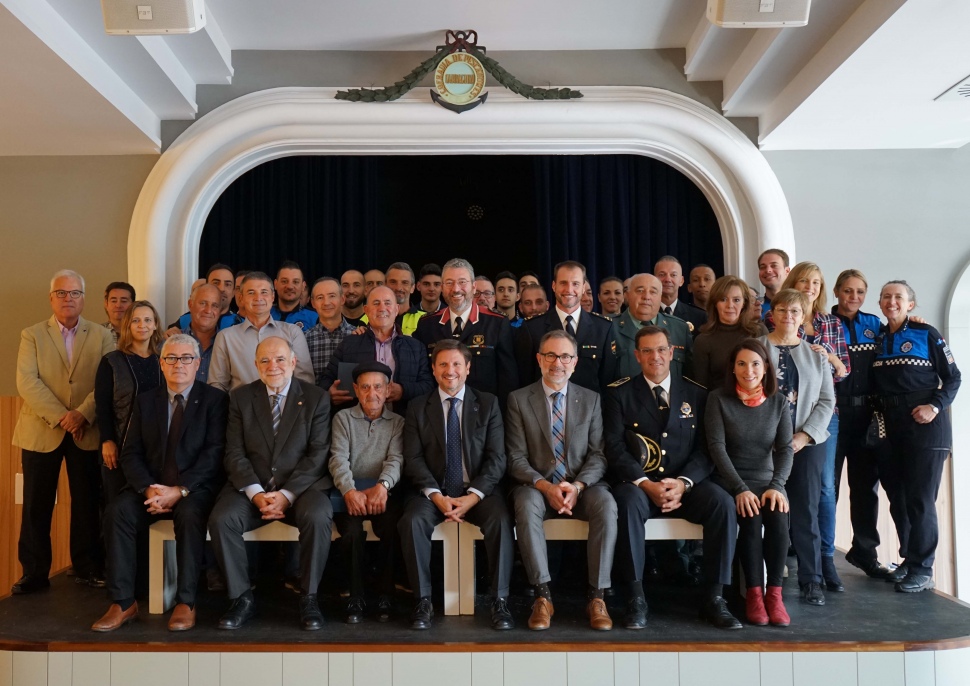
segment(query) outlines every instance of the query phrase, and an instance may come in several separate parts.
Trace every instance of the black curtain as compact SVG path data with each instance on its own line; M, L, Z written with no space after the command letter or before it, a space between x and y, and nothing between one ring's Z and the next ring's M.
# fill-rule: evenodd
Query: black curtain
M657 160L637 155L598 155L594 156L487 156L293 157L277 159L254 168L235 181L218 200L207 219L200 248L200 275L214 262L225 262L236 269L260 269L274 275L281 260L294 259L302 265L308 280L326 274L338 276L347 268L384 268L393 261L405 260L417 271L422 264L462 256L480 273L492 276L501 270L538 272L544 284L550 283L553 264L569 258L585 263L595 292L598 279L612 273L623 277L651 269L658 256L675 254L686 267L703 262L722 273L723 251L719 229L711 207L697 187L679 172Z

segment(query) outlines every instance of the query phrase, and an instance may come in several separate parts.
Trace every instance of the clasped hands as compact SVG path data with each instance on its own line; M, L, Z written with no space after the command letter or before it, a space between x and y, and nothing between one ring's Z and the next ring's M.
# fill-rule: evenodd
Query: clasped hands
M653 503L660 508L662 513L669 513L681 506L681 500L686 488L682 480L674 478L665 478L659 481L653 481L646 479L639 484L640 488L644 491Z
M347 509L348 514L356 516L375 515L385 513L388 494L386 489L379 483L371 487L363 490L352 489L343 496Z
M82 439L87 425L87 419L76 409L67 412L59 421L59 426L72 435L76 443Z
M535 482L535 488L541 492L546 499L548 504L557 514L571 516L578 500L579 494L579 489L572 483L564 481L554 484L544 479Z
M152 484L146 490L144 494L146 498L143 504L147 507L147 513L154 515L162 514L171 512L173 507L182 497L180 488L173 486L168 486L160 484Z
M481 499L473 493L467 493L466 495L458 497L450 497L446 496L440 492L434 492L430 497L433 503L442 513L446 519L457 522L463 522L465 514L473 507L479 503Z
M285 515L285 511L290 507L290 502L284 494L278 491L271 491L258 493L252 498L252 502L259 510L264 520L276 520L283 519Z

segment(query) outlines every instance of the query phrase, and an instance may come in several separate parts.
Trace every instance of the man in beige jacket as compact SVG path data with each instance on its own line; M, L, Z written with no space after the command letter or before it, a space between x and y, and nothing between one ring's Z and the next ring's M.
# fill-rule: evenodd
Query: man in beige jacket
M74 271L62 270L53 276L49 295L53 317L23 330L17 360L17 389L24 402L13 436L13 445L21 447L24 490L23 516L18 551L24 575L12 586L12 594L23 594L49 588L48 577L52 561L50 531L61 461L66 460L71 496L70 552L77 582L103 587L103 552L101 548L99 518L100 470L98 455L99 437L95 416L94 387L95 376L102 356L115 348L111 330L80 317L84 304L84 279Z

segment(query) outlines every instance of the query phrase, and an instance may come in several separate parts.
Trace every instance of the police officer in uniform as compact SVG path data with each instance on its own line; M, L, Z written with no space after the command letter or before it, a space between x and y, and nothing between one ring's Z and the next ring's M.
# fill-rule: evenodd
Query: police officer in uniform
M438 312L421 318L412 337L426 346L429 356L438 340L453 338L468 346L472 356L467 384L474 388L497 396L503 409L508 393L518 388L518 376L513 349L512 336L508 321L504 316L487 311L473 302L474 272L472 265L464 259L456 258L447 262L442 269L442 296L448 306Z
M644 524L652 517L673 515L704 526L704 572L708 584L700 615L719 629L741 629L741 623L729 613L723 594L723 584L730 584L737 532L734 498L707 478L715 468L707 454L703 431L703 414L708 394L702 387L671 372L673 351L668 330L648 324L637 332L635 354L641 369L635 376L618 380L608 387L604 400L604 434L610 482L618 511L618 531L614 570L629 597L624 623L628 629L645 628L647 608L642 585L644 562Z
M916 304L916 295L905 281L889 281L880 292L880 307L888 323L881 328L876 340L876 353L872 368L872 383L878 409L883 413L891 454L889 461L891 476L886 487L892 501L894 491L904 500L908 521L908 539L904 539L906 525L896 522L906 557L903 565L906 569L906 576L895 584L896 591L911 593L933 588L933 566L939 535L935 501L938 493L944 463L952 448L952 426L948 410L960 386L961 376L948 345L939 332L929 324L912 322L908 315Z
M867 292L867 280L859 270L851 269L841 272L835 284L834 291L838 302L831 311L840 320L847 345L852 373L835 387L840 426L837 439L835 484L837 489L841 481L843 462L847 463L851 519L853 535L851 548L846 554L846 560L873 578L898 581L902 578L893 578L895 572L880 564L877 557L877 548L880 542L877 525L879 505L878 491L881 470L885 470L887 451L867 446L867 433L872 417L870 371L876 353L875 340L882 323L878 316L860 311ZM905 520L905 509L895 515L895 519Z
M581 310L580 301L583 294L586 273L584 265L574 261L566 261L555 265L553 288L556 305L544 314L527 319L519 329L516 339L516 357L519 367L519 377L524 385L537 381L541 376L537 360L540 340L548 332L554 330L565 330L576 339L578 347L578 361L570 382L600 393L615 377L615 359L610 348L610 320L598 314Z
M690 325L677 317L661 313L662 286L660 280L652 275L643 273L632 276L626 295L628 309L612 322L611 343L616 359L616 378L633 377L640 373L640 366L634 354L636 333L641 327L648 324L660 326L668 331L673 348L672 373L677 377L691 374L692 340Z

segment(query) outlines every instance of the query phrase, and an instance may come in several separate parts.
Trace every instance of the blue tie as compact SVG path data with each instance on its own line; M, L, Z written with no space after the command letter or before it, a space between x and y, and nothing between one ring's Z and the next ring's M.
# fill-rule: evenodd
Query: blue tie
M563 394L557 391L552 394L553 404L552 432L554 455L556 462L555 469L551 481L554 485L565 480L566 474L564 427L563 404Z
M447 419L446 438L446 462L443 488L445 496L454 497L460 496L463 484L461 449L461 430L458 409L461 401L457 398L449 398L450 406Z

